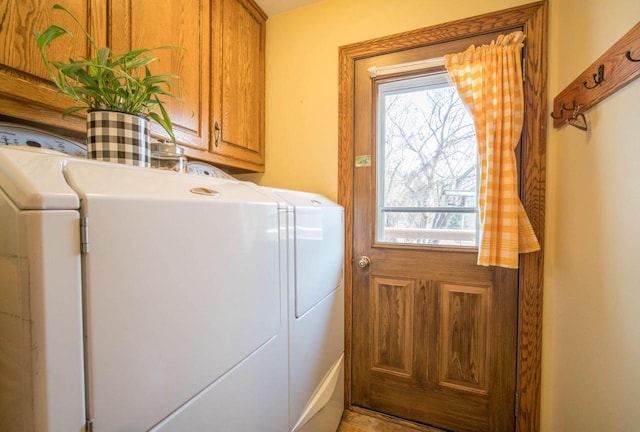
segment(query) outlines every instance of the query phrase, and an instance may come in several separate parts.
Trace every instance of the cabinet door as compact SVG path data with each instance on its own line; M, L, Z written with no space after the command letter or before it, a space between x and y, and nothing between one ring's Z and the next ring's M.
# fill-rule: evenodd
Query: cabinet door
M52 7L54 3L59 3L69 10L101 46L106 42L106 13L104 0L0 0L0 114L77 130L84 132L86 125L84 112L62 119L60 111L76 103L70 99L58 94L56 87L50 82L33 34L34 31L43 31L52 24L57 24L73 32L74 38L63 37L53 43L47 52L51 59L65 61L70 58L91 55L91 48L86 38L76 23L62 11L54 11Z
M193 148L206 150L208 146L208 129L210 82L210 50L209 39L210 17L210 2L206 0L165 0L160 3L156 0L112 0L109 12L110 21L109 44L115 52L123 52L133 49L172 46L174 49L162 49L151 52L160 59L149 66L152 73L172 73L179 77L170 91L186 103L171 98L164 98L166 108L171 118L178 143ZM152 121L151 131L153 136L169 138L161 126Z
M266 15L250 0L220 0L215 3L213 38L213 63L212 140L211 149L220 163L251 171L264 172L264 71Z

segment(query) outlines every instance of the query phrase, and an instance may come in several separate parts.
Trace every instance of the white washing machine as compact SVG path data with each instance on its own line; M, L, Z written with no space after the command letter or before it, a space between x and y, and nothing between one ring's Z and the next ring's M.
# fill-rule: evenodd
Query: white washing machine
M143 431L334 432L342 413L342 375L344 290L342 285L343 209L325 198L316 195L290 191L275 191L242 182L78 159L64 154L0 146L0 359L0 431L72 432L77 431Z

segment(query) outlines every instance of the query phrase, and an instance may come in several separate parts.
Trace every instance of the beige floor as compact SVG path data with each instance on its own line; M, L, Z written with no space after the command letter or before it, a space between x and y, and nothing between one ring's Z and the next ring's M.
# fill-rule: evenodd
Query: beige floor
M392 419L386 416L373 413L369 413L363 410L361 411L356 409L356 411L345 411L344 413L337 432L443 432L441 430L423 426L415 425L405 421L397 419Z

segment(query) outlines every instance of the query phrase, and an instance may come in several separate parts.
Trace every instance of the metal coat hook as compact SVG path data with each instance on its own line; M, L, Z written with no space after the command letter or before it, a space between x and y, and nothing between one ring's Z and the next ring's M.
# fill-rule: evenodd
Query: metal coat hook
M561 119L564 117L564 113L565 109L567 111L576 110L578 106L575 100L572 101L572 105L571 107L567 107L564 102L561 105L560 113L556 116L554 112L551 113L551 117L555 119Z
M626 59L632 62L640 62L640 59L635 59L631 57L631 51L629 50L630 51L626 51L625 54Z
M554 119L562 119L563 117L563 109L560 109L560 111L559 115L556 116L554 112L553 112L549 115Z
M583 86L588 89L592 89L600 85L604 80L604 64L601 64L598 68L598 72L595 74L593 74L593 80L594 84L593 86L587 85L587 81L583 81Z

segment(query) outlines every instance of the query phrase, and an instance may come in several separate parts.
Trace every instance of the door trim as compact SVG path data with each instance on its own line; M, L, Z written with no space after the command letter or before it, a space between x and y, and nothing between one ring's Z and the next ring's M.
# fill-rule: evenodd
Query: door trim
M518 309L516 430L522 432L537 432L540 428L543 269L546 160L547 50L547 0L496 12L340 47L339 54L338 201L345 209L345 268L344 272L345 290L345 408L351 408L352 289L353 231L354 117L354 66L356 60L410 48L464 38L489 32L521 30L525 33L525 117L522 135L521 199L541 245L541 251L521 255L519 275L519 298Z

